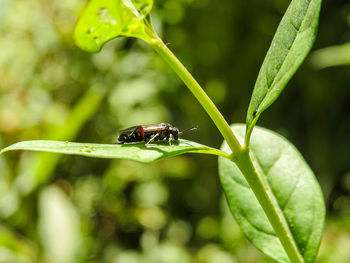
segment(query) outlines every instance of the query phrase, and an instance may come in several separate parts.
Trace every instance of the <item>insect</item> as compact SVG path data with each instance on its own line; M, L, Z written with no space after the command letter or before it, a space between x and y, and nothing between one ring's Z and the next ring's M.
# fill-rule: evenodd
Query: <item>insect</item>
M144 125L134 126L120 131L119 134L118 140L120 144L145 141L147 145L153 141L160 141L165 139L168 140L170 145L172 140L178 140L179 135L183 134L184 132L192 130L197 129L197 127L193 127L185 130L181 132L175 127L170 124L166 123L159 124Z

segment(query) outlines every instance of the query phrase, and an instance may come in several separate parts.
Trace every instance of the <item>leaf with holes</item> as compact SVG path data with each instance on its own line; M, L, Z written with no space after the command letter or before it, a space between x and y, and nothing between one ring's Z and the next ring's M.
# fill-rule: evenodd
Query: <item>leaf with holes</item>
M74 39L78 47L89 52L98 52L101 48L103 44L110 40L119 36L137 37L148 41L149 37L146 31L147 29L152 30L148 17L147 17L153 6L153 0L90 0L80 16L74 31Z
M321 239L325 216L325 205L320 187L313 173L294 146L280 135L266 129L256 127L252 133L250 154L254 164L267 190L276 201L285 218L297 246L306 263L314 262ZM247 238L262 252L280 262L290 262L282 246L264 212L245 179L236 165L229 160L219 157L219 172L221 181L231 212ZM232 126L236 134L242 142L245 136L245 129L244 124ZM229 153L229 147L224 143L222 150Z
M170 157L186 153L201 153L218 155L229 158L227 154L217 149L213 148L194 142L182 139L181 139L170 145L166 142L153 143L148 145L144 143L126 144L105 144L81 143L58 141L41 140L31 141L24 141L13 144L0 151L0 154L4 153L8 151L19 150L39 151L46 152L74 155L79 155L88 157L103 158L115 158L132 160L145 163L149 163Z
M247 126L246 142L248 145L251 132L260 114L272 104L277 98L303 61L310 50L316 37L321 0L293 0L289 6L276 32L259 73L250 103L247 114L246 122Z

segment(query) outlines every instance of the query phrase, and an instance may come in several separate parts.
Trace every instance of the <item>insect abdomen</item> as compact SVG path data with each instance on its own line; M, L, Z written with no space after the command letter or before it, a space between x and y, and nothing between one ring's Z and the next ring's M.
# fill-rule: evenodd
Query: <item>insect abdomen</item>
M145 133L142 127L143 126L138 126L134 127L121 131L119 138L118 136L118 141L122 143L136 142L140 142L144 140L145 138Z

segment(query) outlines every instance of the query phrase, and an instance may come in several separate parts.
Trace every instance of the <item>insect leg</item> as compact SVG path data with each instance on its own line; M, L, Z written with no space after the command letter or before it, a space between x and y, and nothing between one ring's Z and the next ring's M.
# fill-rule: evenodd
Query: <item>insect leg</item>
M146 144L148 144L155 140L155 139L161 134L157 133L149 139Z
M173 144L171 143L173 139L174 141L174 137L173 134L169 133L171 134L168 136L168 140L170 146L171 145Z

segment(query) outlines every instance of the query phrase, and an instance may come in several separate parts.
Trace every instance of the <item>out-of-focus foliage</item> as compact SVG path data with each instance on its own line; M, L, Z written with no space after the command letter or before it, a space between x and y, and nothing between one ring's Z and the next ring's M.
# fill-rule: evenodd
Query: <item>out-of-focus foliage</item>
M317 69L322 69L327 67L347 65L350 65L350 40L349 42L342 44L338 44L334 46L325 47L320 49L316 51L312 54L311 62L313 66ZM350 13L347 13L347 21L350 28ZM349 6L347 6L347 9L349 9ZM345 40L349 40L347 37Z
M320 69L328 67L346 65L350 65L350 42L345 44L336 46L326 47L316 51L313 54L311 62L315 68Z
M248 243L228 212L218 181L216 158L202 155L181 156L148 165L127 161L116 161L26 152L0 155L0 262L203 262L272 262ZM106 44L100 53L92 55L83 52L74 46L72 36L74 24L85 2L81 0L30 1L0 0L0 144L1 148L17 141L34 139L71 140L82 142L113 143L117 138L116 130L138 124L169 122L182 129L196 125L200 128L185 137L218 148L222 138L196 101L165 63L141 40L120 38ZM255 79L272 37L289 1L252 1L212 0L158 0L151 15L157 31L203 86L230 123L244 121ZM349 99L350 67L346 66L317 71L308 62L299 70L280 98L259 121L259 125L281 132L296 145L318 177L327 201L329 216L317 262L349 262L350 230L350 139ZM350 41L348 1L325 1L321 14L319 31L315 49L342 44Z

